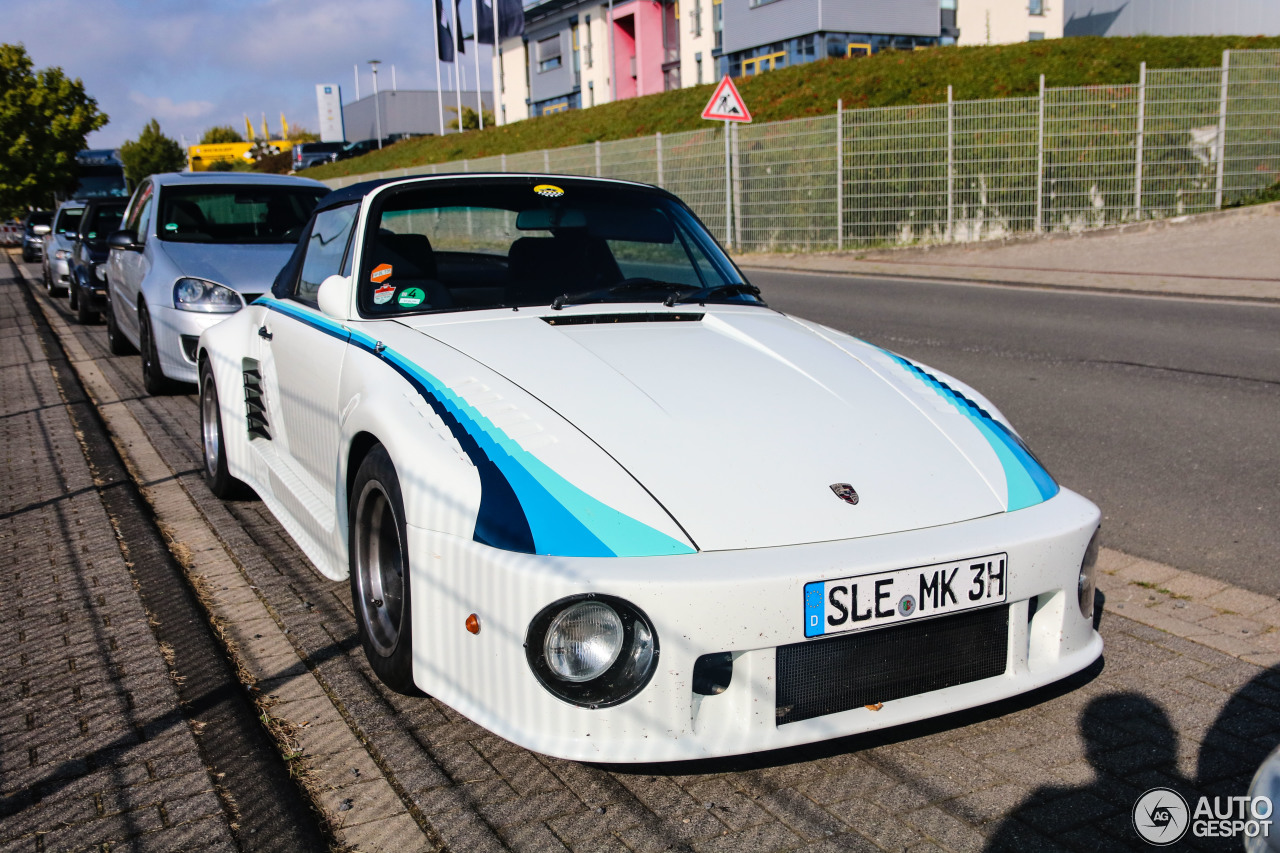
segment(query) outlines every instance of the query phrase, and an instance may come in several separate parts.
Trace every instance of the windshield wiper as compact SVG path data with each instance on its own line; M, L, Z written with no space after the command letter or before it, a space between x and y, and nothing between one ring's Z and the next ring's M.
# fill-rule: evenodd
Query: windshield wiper
M642 292L653 292L669 294L665 299L669 299L681 291L702 290L692 285L662 281L644 277L633 277L608 287L572 294L566 293L556 297L549 306L554 310L561 310L565 305L605 301L610 297L627 293Z
M764 305L763 299L759 299L761 292L756 286L746 283L731 283L697 288L682 288L683 292L674 292L667 296L663 303L667 307L673 307L679 304L704 302L711 299L742 295L749 295L757 298L759 304Z

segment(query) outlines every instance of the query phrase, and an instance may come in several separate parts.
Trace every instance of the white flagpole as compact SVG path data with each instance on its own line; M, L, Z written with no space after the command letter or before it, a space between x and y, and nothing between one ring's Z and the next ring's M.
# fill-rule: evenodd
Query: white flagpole
M461 85L460 80L463 63L458 54L458 49L461 44L460 19L458 15L457 0L447 0L452 4L454 26L453 31L453 37L455 42L454 83L457 110L458 132L462 133L464 129L462 119Z
M443 89L441 72L439 42L440 34L439 23L437 13L437 0L429 0L432 16L435 62L435 70L437 85L437 103L438 107L440 135L445 135L445 126L443 110Z
M478 123L479 130L484 130L483 113L483 106L481 94L479 48L480 44L478 28L478 8L480 0L471 0L474 38L473 44L474 50L474 65L476 77L476 87Z
M499 0L490 0L493 23L493 58L498 67L493 69L493 77L491 83L491 90L495 97L495 124L498 123L498 112L497 93L498 83L502 74L501 64L502 58L499 48L500 40L498 6Z

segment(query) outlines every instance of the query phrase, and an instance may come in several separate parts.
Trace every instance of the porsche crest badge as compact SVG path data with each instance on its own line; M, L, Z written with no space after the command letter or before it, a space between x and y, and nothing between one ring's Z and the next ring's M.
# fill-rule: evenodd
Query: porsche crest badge
M835 483L830 485L830 488L835 495L846 502L851 505L857 505L860 499L858 494L850 484L846 483Z

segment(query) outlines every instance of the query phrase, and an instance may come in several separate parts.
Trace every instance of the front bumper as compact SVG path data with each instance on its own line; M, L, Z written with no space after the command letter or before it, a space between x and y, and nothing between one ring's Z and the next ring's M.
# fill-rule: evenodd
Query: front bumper
M232 316L235 312L214 314L179 310L166 306L157 306L150 309L152 328L161 370L167 378L182 382L198 383L198 371L194 356L194 350L183 340L192 341L197 340L203 331Z
M413 614L415 680L420 687L485 727L525 747L568 759L613 762L644 762L724 756L798 745L915 721L1017 695L1061 679L1088 666L1101 655L1102 639L1078 610L1076 590L1081 561L1100 516L1091 502L1065 489L1038 506L957 524L878 537L797 546L650 558L561 558L510 553L418 528L409 528ZM777 647L806 641L803 628L805 582L923 565L995 552L1009 554L1009 617L1007 661L1003 674L885 703L878 711L862 707L779 726L775 692ZM661 652L651 682L629 701L603 709L580 708L558 699L539 684L528 665L523 647L530 620L547 604L572 595L592 592L621 596L645 612L654 624ZM726 692L708 697L693 692L692 671L698 656L724 652L733 655L733 677ZM481 631L473 636L463 626L471 613L478 615Z

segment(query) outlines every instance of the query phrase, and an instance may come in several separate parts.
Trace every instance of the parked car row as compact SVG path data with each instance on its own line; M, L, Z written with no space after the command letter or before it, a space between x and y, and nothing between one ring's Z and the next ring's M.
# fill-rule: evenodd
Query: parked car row
M854 337L771 309L688 207L665 190L622 181L541 175L455 175L370 181L332 192L305 178L197 173L153 176L139 186L106 244L104 309L111 352L140 348L144 385L154 394L197 380L204 479L219 498L256 493L323 576L349 584L359 639L373 673L394 691L428 693L501 736L548 755L589 761L642 762L722 756L804 744L928 718L1026 693L1082 670L1102 654L1093 614L1099 509L1053 480L994 405L960 381ZM86 241L99 210L85 206L79 233Z
M295 144L292 149L292 167L295 172L320 164L344 160L363 155L403 140L424 135L415 133L398 133L382 137L381 146L376 138L350 142L311 142Z

